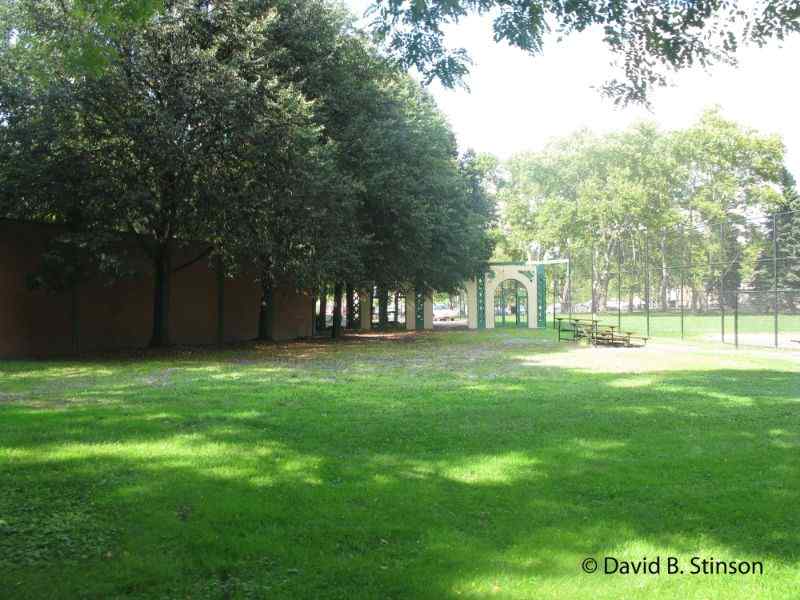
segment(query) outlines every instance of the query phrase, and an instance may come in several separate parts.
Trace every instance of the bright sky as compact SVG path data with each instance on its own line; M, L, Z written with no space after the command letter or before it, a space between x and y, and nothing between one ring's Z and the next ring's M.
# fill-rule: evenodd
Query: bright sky
M447 31L448 46L466 48L474 63L468 81L471 90L447 90L434 83L430 89L455 130L461 149L471 148L505 158L518 151L540 149L549 138L568 134L577 129L587 127L600 132L620 129L642 118L656 120L663 128L683 128L693 122L706 107L719 104L725 116L762 132L780 134L787 148L787 166L800 180L800 35L791 38L780 47L746 48L739 53L739 67L717 66L709 72L698 69L676 74L672 87L659 90L652 97L652 113L640 107L617 108L593 88L616 74L610 66L612 56L597 33L591 32L571 36L558 44L555 39L546 44L542 55L536 57L492 40L491 17L469 17ZM356 15L362 15L370 0L345 0Z

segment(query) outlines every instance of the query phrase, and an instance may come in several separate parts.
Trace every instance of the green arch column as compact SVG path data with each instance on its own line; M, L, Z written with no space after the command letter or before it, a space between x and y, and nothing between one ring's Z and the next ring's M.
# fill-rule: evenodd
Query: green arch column
M546 291L547 289L546 284L545 265L537 265L536 269L537 277L537 326L540 328L546 328Z

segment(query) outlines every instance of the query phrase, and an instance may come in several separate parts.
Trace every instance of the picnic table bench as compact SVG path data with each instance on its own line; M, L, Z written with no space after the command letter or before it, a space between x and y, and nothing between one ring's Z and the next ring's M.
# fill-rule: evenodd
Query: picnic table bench
M593 339L596 332L597 324L597 320L556 317L557 324L558 338L559 341L577 341L581 339Z
M594 345L600 345L630 347L640 347L645 345L648 338L631 331L620 331L619 325L601 324L595 319L563 318L565 317L556 318L559 341L577 341L581 339L588 339Z

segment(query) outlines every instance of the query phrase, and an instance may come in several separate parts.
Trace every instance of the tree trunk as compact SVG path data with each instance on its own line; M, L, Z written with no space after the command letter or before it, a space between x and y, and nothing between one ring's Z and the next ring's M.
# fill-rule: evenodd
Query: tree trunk
M220 256L217 256L216 264L217 276L217 345L221 347L224 343L224 297L225 275L223 262Z
M389 293L386 287L381 286L378 291L379 297L379 327L384 330L388 325L388 311Z
M271 277L265 275L262 279L262 297L259 316L258 339L264 341L274 341L274 291Z
M317 328L320 332L325 329L327 325L327 286L322 286L320 293L320 305Z
M399 296L400 296L399 292L395 292L394 297L394 323L398 325L399 319Z
M80 349L79 338L79 326L78 287L77 283L73 285L70 291L70 308L71 316L70 320L71 324L71 334L72 350L74 354L78 354Z
M354 318L355 309L354 292L354 287L349 284L346 287L346 327L353 330L356 326Z
M598 277L598 312L608 312L608 301L610 280L610 276L608 273L604 273Z
M311 336L313 337L317 335L317 325L318 317L316 312L317 292L312 290L311 297L312 310L311 313Z
M153 258L154 276L153 317L153 327L150 347L156 348L168 346L170 342L169 337L170 284L171 276L171 257L169 243L158 245Z
M596 311L598 313L607 312L608 308L609 289L611 278L609 271L612 260L612 250L614 247L616 238L610 235L604 242L595 258L595 280L597 288Z
M340 337L341 333L342 317L342 303L343 285L337 282L334 286L333 311L332 338Z

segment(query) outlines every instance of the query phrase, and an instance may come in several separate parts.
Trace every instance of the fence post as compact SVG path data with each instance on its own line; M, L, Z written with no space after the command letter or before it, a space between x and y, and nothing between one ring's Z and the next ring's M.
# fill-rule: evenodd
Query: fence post
M618 240L618 296L617 300L618 310L618 328L621 329L621 314L622 280L622 249L621 236Z
M556 313L557 291L557 283L558 277L554 275L553 278L553 301L552 305L553 319L553 326L556 330Z
M650 338L650 284L649 261L649 243L648 230L645 228L645 281L646 323L646 336Z
M680 284L680 305L681 340L683 340L685 336L685 322L684 299L685 277L685 234L682 222L680 226L681 248Z
M595 241L592 237L591 256L591 313L592 311L591 319L595 320L596 309L595 286Z
M719 302L721 314L721 339L722 343L725 343L725 321L724 298L724 270L725 266L724 261L725 256L724 241L724 221L720 221L720 246L721 256L720 265L719 298Z
M734 336L735 348L739 348L738 331L738 315L739 293L738 284L737 287L734 298Z
M778 312L779 308L778 273L778 240L777 219L777 215L774 211L773 216L773 276L774 298L774 344L775 348L779 348L779 319Z
M571 245L568 241L568 269L567 276L568 274L567 290L569 318L572 319L572 314L573 310L572 303L572 278Z

